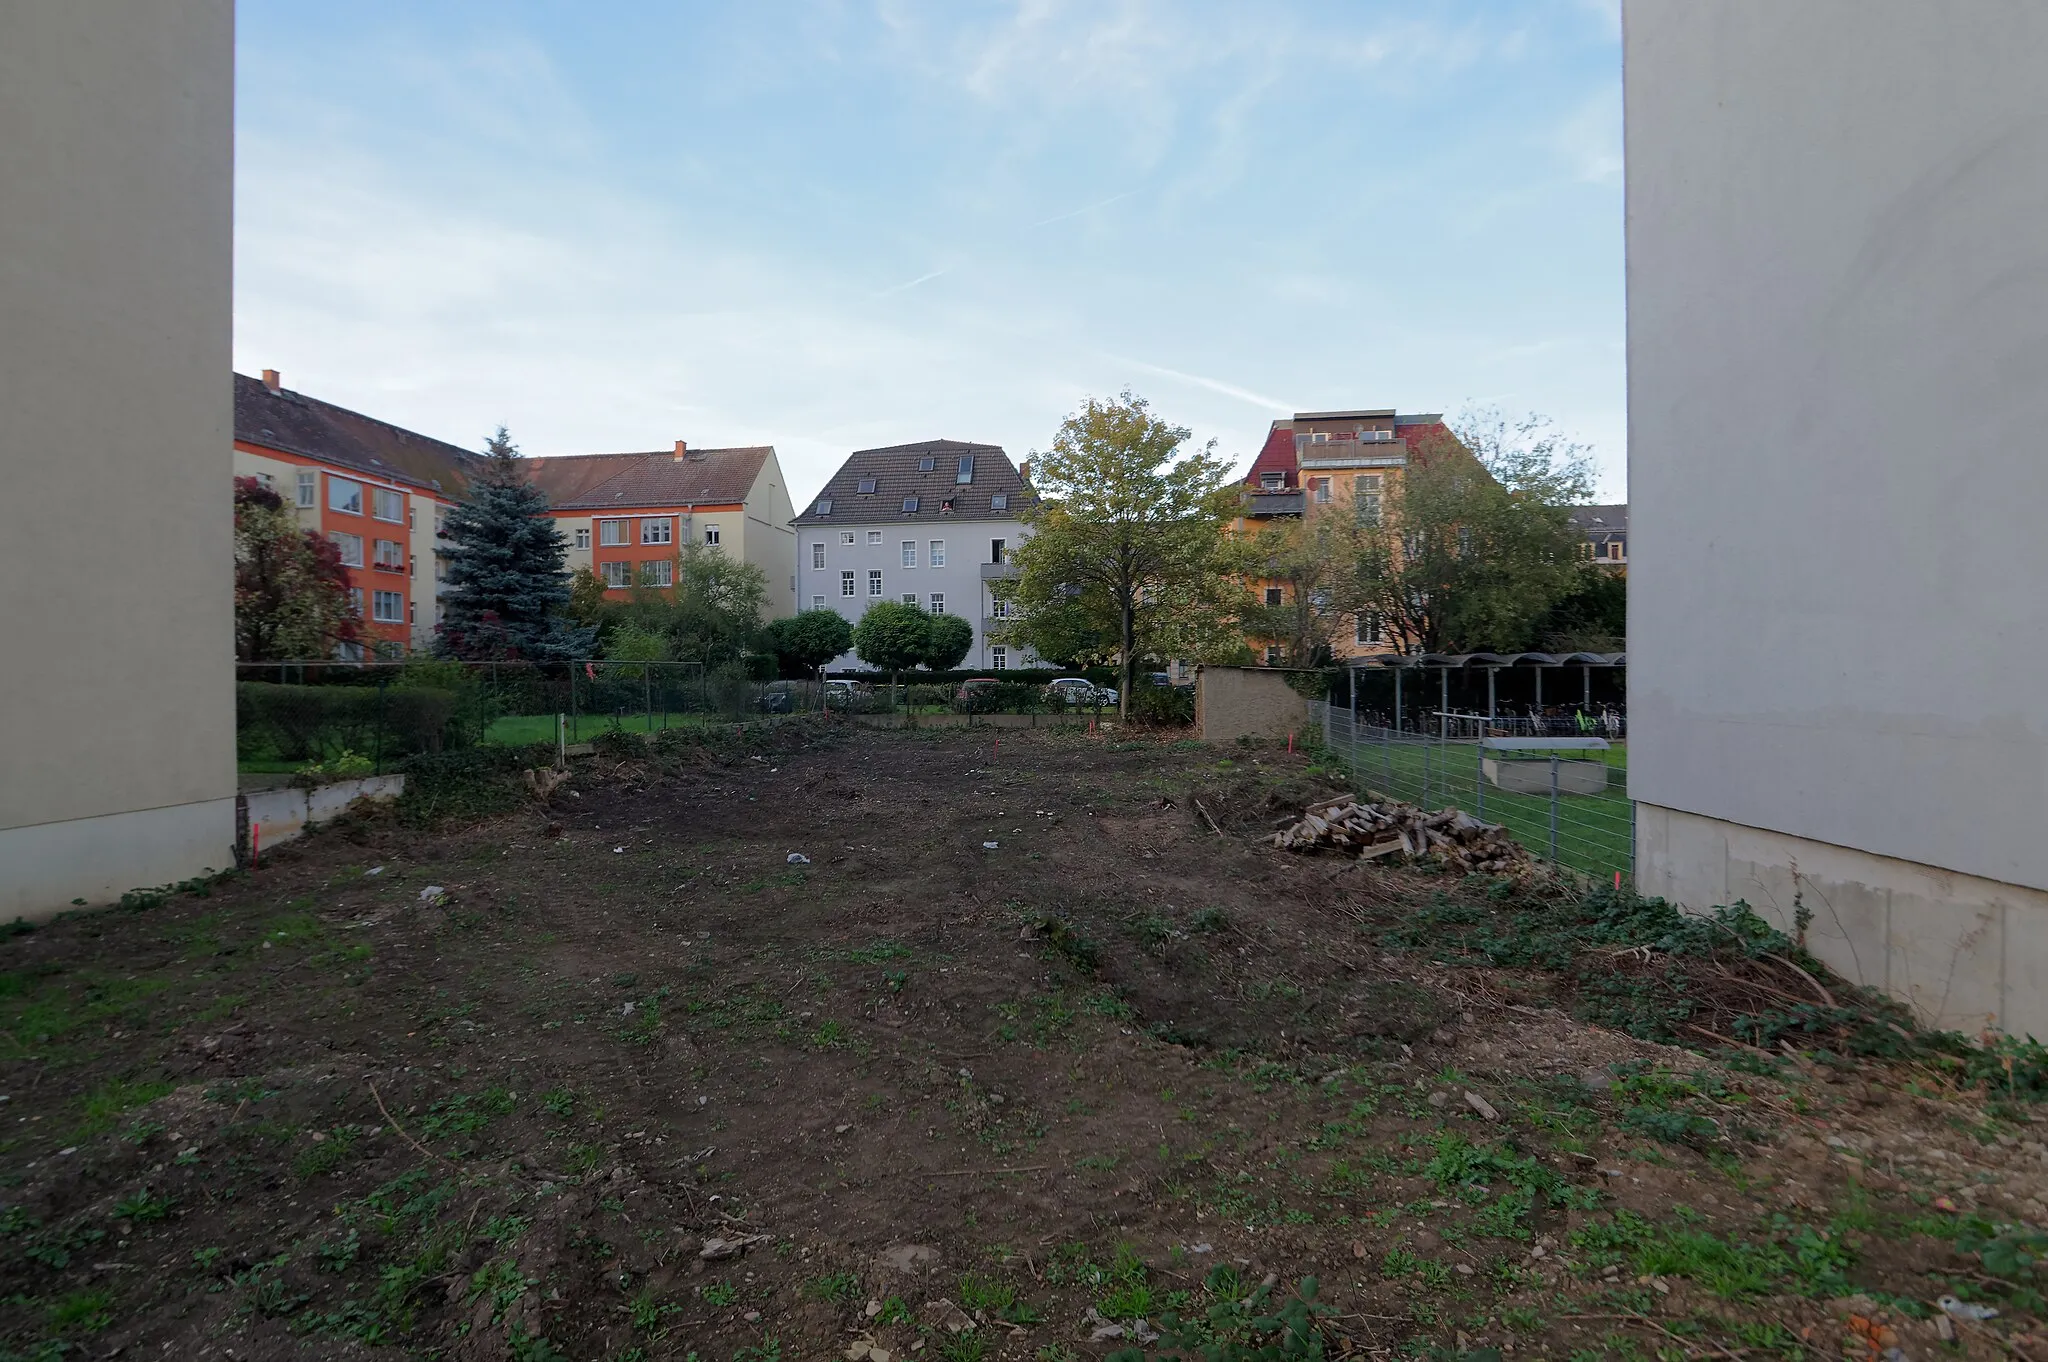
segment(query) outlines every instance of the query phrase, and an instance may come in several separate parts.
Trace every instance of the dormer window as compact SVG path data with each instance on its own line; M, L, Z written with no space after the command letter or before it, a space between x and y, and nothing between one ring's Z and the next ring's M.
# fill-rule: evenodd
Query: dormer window
M1284 486L1285 480L1284 473L1279 471L1266 471L1261 474L1261 488L1270 491L1281 490Z
M819 516L832 514L832 499L828 498L820 498L816 504L816 512Z
M877 489L877 480L873 476L859 479L857 487L857 494L864 495L873 495Z
M974 458L971 454L960 456L956 478L956 484L965 485L971 484L973 478Z
M912 495L904 498L902 502L902 511L906 513L913 513L919 510L919 496Z
M925 456L920 459L919 471L926 473L935 471L935 457L931 456Z

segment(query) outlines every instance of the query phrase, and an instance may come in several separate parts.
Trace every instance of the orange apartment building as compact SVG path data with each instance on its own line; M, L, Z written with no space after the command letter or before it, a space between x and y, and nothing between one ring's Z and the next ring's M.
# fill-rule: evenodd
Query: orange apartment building
M341 550L353 599L377 651L396 654L432 646L445 574L444 517L464 496L481 455L282 387L278 371L266 369L260 378L235 374L234 474L261 479L296 509L302 527L330 538ZM531 458L527 474L549 497L551 512L569 545L568 566L592 568L615 591L643 581L658 588L670 586L677 552L688 542L715 548L761 567L768 578L770 617L794 613L795 539L789 495L772 446L695 450L678 440L672 451Z
M1300 412L1272 423L1267 439L1246 476L1245 512L1232 524L1232 534L1253 535L1277 523L1331 513L1377 517L1413 458L1426 457L1432 445L1455 438L1439 414L1400 414L1394 409ZM1372 618L1359 618L1333 640L1332 651L1339 659L1394 651ZM1265 605L1291 605L1291 584L1267 578L1251 585ZM1249 639L1255 654L1271 666L1283 661L1281 644L1271 640Z

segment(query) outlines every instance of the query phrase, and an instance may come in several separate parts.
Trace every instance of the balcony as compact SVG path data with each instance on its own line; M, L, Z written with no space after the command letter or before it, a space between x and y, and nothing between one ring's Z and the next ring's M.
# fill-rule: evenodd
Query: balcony
M1015 579L1019 574L1019 569L1012 563L982 563L980 567L979 577L982 581Z

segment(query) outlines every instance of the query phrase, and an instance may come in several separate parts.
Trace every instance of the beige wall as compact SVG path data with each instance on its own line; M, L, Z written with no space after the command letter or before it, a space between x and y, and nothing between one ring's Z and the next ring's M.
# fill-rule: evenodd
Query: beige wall
M788 616L796 611L797 536L791 522L796 515L777 456L771 449L746 500L745 560L762 568L767 577L768 594L765 614L770 619Z
M124 878L157 883L229 863L234 786L231 589L231 263L233 15L231 0L138 5L115 0L12 0L0 15L0 463L9 481L0 503L0 635L19 674L0 713L0 916L37 912L133 886L108 883L110 856L61 825L114 816L137 855L117 862Z
M1304 734L1310 725L1306 699L1287 684L1285 672L1254 668L1206 665L1197 668L1196 695L1196 729L1202 740L1230 742L1243 735L1284 740L1291 734Z

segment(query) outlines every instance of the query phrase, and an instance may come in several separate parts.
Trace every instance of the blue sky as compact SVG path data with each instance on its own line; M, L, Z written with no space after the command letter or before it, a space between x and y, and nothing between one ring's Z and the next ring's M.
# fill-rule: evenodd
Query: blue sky
M501 420L530 454L773 442L800 500L852 449L939 436L1042 448L1082 397L1135 389L1164 414L1247 463L1276 414L1353 406L1453 411L1472 403L1548 413L1596 450L1604 495L1624 496L1623 301L1618 17L1613 0L1207 4L1192 0L792 0L605 5L241 0L238 32L236 368L280 368L287 385L473 448Z

